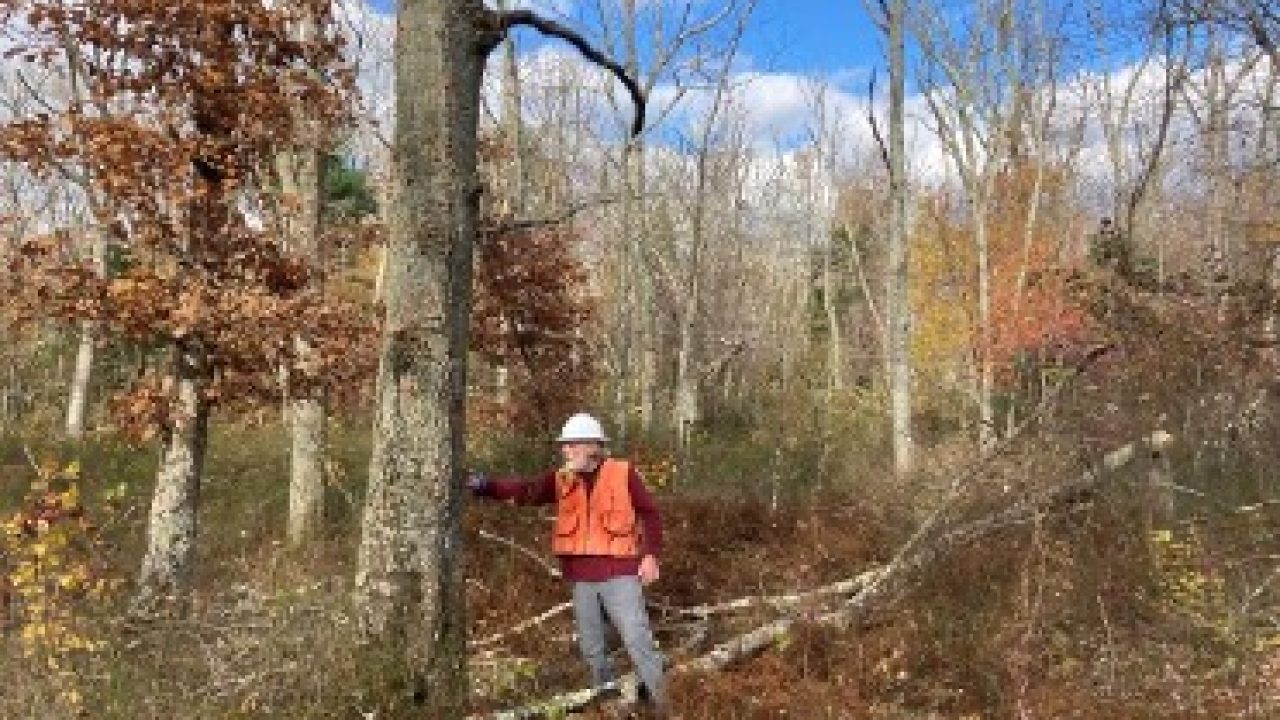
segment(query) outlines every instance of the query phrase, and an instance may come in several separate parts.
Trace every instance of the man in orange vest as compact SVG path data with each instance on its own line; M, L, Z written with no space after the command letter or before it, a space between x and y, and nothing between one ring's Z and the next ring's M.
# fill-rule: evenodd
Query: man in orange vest
M567 419L557 440L564 462L561 467L527 480L473 475L467 485L477 496L528 504L557 504L551 547L560 560L563 577L573 583L573 601L580 648L591 673L593 683L607 694L616 695L616 679L607 657L604 622L606 615L620 635L640 679L642 691L657 717L666 717L667 704L662 657L655 646L641 589L658 579L663 526L655 502L631 462L606 457L604 447L607 440L600 422L588 414L577 414Z

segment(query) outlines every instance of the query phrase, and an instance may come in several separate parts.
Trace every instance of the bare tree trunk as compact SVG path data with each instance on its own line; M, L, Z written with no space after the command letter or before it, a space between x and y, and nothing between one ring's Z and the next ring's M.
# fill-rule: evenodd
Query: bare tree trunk
M503 43L503 68L502 105L504 133L512 154L509 167L510 183L507 200L509 212L520 217L527 211L528 161L523 134L521 81L514 37L509 35ZM512 4L512 0L500 0L499 7L506 11Z
M838 396L843 387L843 358L840 320L836 299L837 285L833 268L833 241L828 231L823 239L823 297L828 333L827 380L824 395L824 403L820 467L827 468L834 435ZM824 222L830 217L830 203L824 205L821 217ZM828 178L828 183L834 179Z
M69 389L65 431L68 438L75 440L82 439L85 430L90 384L94 359L96 324L87 320L82 323L75 363ZM93 189L86 183L80 187L87 195L90 212L90 249L94 271L100 278L106 275L106 253L107 231L102 225L111 216ZM82 81L85 70L80 52L67 38L67 52L71 99L73 107L80 109L84 104Z
M911 387L910 327L911 323L908 232L907 227L907 194L905 131L905 75L904 0L894 0L886 8L889 42L890 87L889 148L890 197L888 262L889 266L889 284L887 296L890 408L895 471L901 477L912 470L914 442L911 421Z
M508 175L502 199L505 205L505 212L515 217L524 217L528 211L528 174L530 170L523 133L521 81L515 39L511 34L503 41L502 124L505 141L511 153L506 171ZM495 400L498 407L508 409L511 404L511 385L509 368L503 364L494 368ZM512 0L500 0L498 6L503 10L511 9Z
M395 184L385 292L386 312L376 393L373 446L356 577L355 599L360 626L371 644L403 651L413 689L439 717L460 717L466 711L465 628L461 570L461 477L464 449L466 360L479 183L476 171L476 137L483 56L479 35L486 11L479 0L405 0L399 4L395 53L397 113L394 141Z
M198 352L178 345L174 350L175 407L162 435L160 458L147 531L147 549L142 563L134 605L135 612L150 614L165 606L180 607L190 585L194 562L198 503L207 435L209 407L203 393L207 375L206 362Z
M292 398L289 416L291 445L289 499L287 526L287 538L290 546L299 547L318 537L322 531L324 508L324 464L327 444L325 403L320 391L311 391L308 395ZM296 338L300 354L310 351L303 339Z
M645 166L646 146L642 139L634 139L627 151L624 160L624 200L623 215L626 250L630 255L631 271L629 275L634 303L631 309L634 318L629 321L632 331L631 348L639 348L639 365L637 374L640 429L643 435L653 434L657 414L658 358L658 331L655 309L654 274L644 261L644 244L651 241L644 231L645 201L647 174Z
M698 315L700 309L701 282L696 272L691 278L686 290L690 295L685 301L679 328L679 345L677 361L675 423L677 446L683 448L687 446L693 429L700 419L700 375L696 355L696 335L698 331Z
M288 407L287 417L290 433L290 473L287 539L291 547L300 547L320 534L323 519L324 473L326 412L323 392L315 381L315 349L306 337L300 334L294 337L295 362L287 369ZM321 284L320 219L320 182L322 155L315 147L302 147L280 155L276 161L285 208L285 228L291 251L307 263L313 273L312 284Z
M91 379L94 360L97 326L93 321L86 320L81 323L80 336L69 391L65 431L68 438L75 440L82 439L85 430ZM95 226L90 231L90 238L93 270L99 277L106 277L107 238L105 229ZM96 201L91 201L94 222L107 215Z
M679 303L679 345L677 363L675 425L677 445L681 448L687 447L691 431L701 418L700 396L701 384L703 289L703 262L708 241L707 219L712 196L711 157L715 150L713 136L726 111L730 93L731 67L745 31L745 26L758 0L747 0L742 6L736 19L736 28L725 49L707 115L702 120L703 126L697 149L695 191L692 199L689 247L684 258L679 260L682 296Z
M684 294L679 303L677 367L675 382L676 393L673 417L677 448L687 447L693 427L699 420L699 380L697 350L697 335L700 329L701 291L700 265L705 235L706 189L708 184L706 161L710 148L705 146L705 137L698 163L696 189L692 214L692 227L688 255L681 263L683 267L681 288ZM714 109L711 117L706 120L708 128L714 123Z
M80 334L70 385L65 430L67 437L74 440L81 439L84 434L90 381L94 357L94 349L95 323L86 320L81 323Z
M982 199L973 204L973 221L978 279L978 320L980 336L977 361L979 418L979 447L985 453L993 448L997 437L994 407L994 366L992 358L993 331L991 305L991 278L986 200Z

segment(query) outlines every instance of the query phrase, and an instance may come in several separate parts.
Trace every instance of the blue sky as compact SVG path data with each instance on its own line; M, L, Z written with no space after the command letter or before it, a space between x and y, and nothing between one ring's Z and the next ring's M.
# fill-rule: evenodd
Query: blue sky
M755 14L745 50L761 68L781 72L808 73L839 73L883 64L878 32L865 16L860 0L763 0Z
M811 140L815 126L814 80L823 86L825 122L832 123L851 155L866 154L873 145L868 121L869 105L882 120L886 92L882 37L865 12L863 0L759 0L733 69L736 95L744 112L746 136L757 146L789 151ZM1121 15L1141 12L1125 0L1095 0L1091 3L1044 3L1049 29L1069 34L1067 54L1059 59L1068 74L1084 69L1118 71L1142 49L1132 31L1118 33L1113 23ZM929 131L929 113L910 76L908 80L908 139L916 165L934 167L943 164L941 146ZM551 14L590 37L597 34L600 21L592 15L600 5L617 9L617 0L513 0L523 5L555 10ZM656 137L678 146L679 139L696 126L705 109L706 91L683 94L679 106L653 129ZM577 58L564 42L546 40L533 31L521 30L518 35L520 51L532 64L544 50ZM939 0L934 5L962 36L975 4L966 0ZM1100 37L1084 19L1085 8L1100 8L1106 15L1108 31ZM723 0L692 0L695 17L704 20ZM653 115L674 86L659 84L650 98ZM869 73L879 69L881 81L874 100L867 98ZM364 0L380 12L393 13L396 0ZM1080 101L1081 87L1072 87L1059 109ZM641 7L657 0L639 0ZM909 59L909 74L916 69ZM908 57L915 54L909 42Z
M878 32L865 16L861 0L761 0L750 25L742 51L756 70L804 74L813 73L865 84L865 75L855 73L882 64ZM370 0L371 5L383 12L393 12L395 0ZM865 87L849 87L850 90L865 90ZM527 41L537 42L531 33Z

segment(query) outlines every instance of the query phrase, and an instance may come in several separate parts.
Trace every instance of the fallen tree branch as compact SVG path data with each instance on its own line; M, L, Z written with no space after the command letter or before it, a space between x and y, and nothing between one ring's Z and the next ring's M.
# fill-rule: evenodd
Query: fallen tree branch
M498 643L504 639L520 633L544 622L572 608L572 602L563 602L533 617L527 619L508 629L481 639L470 641L469 645L476 648L481 648Z
M477 532L481 538L507 546L530 558L544 569L553 577L558 579L562 577L561 571L537 552L511 539L494 534L486 530L482 529Z
M857 576L845 579L804 592L769 596L748 596L725 602L691 607L675 607L668 610L681 616L701 618L761 607L781 609L834 595L847 595L860 589L874 577L874 571L867 571Z
M721 603L687 607L658 606L662 611L684 617L689 617L704 620L713 615L760 607L779 609L830 596L847 594L857 590L869 577L865 574L856 577L843 580L805 592L772 596L749 596ZM484 648L539 625L559 615L572 608L572 602L563 602L498 633L468 643L473 648ZM507 540L494 535L495 540L502 542Z

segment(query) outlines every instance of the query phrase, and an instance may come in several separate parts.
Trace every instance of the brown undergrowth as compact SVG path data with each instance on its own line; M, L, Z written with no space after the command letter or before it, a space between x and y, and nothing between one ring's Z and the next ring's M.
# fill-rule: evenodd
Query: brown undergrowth
M940 553L891 601L845 628L816 622L817 606L801 609L802 619L778 644L719 673L674 675L672 693L678 718L813 718L1269 718L1278 715L1276 634L1248 620L1274 616L1280 600L1260 579L1234 587L1241 559L1277 556L1280 513L1272 506L1219 518L1184 513L1181 520L1154 525L1146 495L1121 480L1021 525L1010 526ZM288 553L272 530L236 503L258 507L265 495L247 471L214 479L209 505L222 523L249 522L207 544L191 619L167 624L131 625L109 603L85 610L101 623L102 649L77 659L81 709L60 707L43 686L48 674L13 653L0 655L0 668L9 680L0 702L0 717L29 717L38 698L41 717L354 717L376 711L379 717L417 717L411 706L390 704L378 689L378 653L353 654L355 631L349 604L355 525L346 521L307 553ZM648 595L663 650L677 663L779 615L769 608L718 614L700 626L678 609L748 597L804 592L888 561L922 514L890 510L928 504L894 496L937 486L938 482L887 489L796 493L775 509L766 498L733 492L670 490L658 493L668 532L662 579ZM476 502L466 513L468 619L472 641L481 643L568 600L570 589L544 566L549 510ZM477 711L514 707L583 685L586 676L574 644L571 615L563 611L527 629L472 649ZM985 474L962 499L969 512L994 508L1024 490L1016 477L1068 462L1046 457L1032 463L1006 459L993 465L1008 481Z

